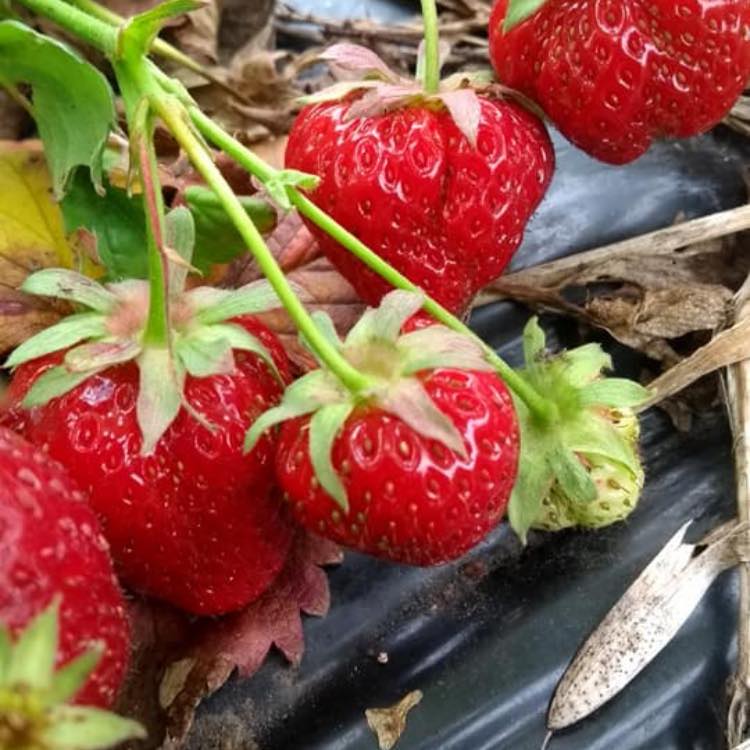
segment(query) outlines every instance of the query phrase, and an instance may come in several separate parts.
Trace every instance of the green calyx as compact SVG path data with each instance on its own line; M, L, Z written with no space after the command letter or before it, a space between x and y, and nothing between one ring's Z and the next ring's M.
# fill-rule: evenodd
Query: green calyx
M146 733L139 724L102 710L68 705L85 683L97 665L101 654L95 650L85 652L58 670L54 669L58 647L58 603L54 602L48 609L31 622L15 641L6 629L0 626L0 746L5 750L97 750L113 747L129 739L143 739Z
M576 498L569 496L559 481L554 481L547 495L543 498L541 511L532 528L549 531L557 531L572 527L594 529L601 528L626 519L635 509L644 485L645 473L639 460L624 462L593 452L582 451L577 454L580 462L586 469L596 488L596 499L587 503L576 502ZM630 457L637 459L640 428L638 418L630 408L603 410L600 417L609 422L631 451Z
M494 80L490 70L455 74L440 81L439 74L451 48L446 44L432 45L429 54L426 43L420 47L416 80L402 76L389 68L372 50L349 43L340 43L328 48L321 56L342 79L330 87L300 100L304 105L339 100L355 92L361 92L361 97L352 102L346 115L347 119L376 116L400 107L418 105L448 110L456 125L472 145L476 146L481 115L481 103L476 89L487 88Z
M103 285L70 270L46 269L29 276L20 289L33 294L67 299L81 310L23 343L7 358L6 367L15 368L29 361L66 349L63 362L47 370L38 378L25 396L23 407L33 408L65 394L91 377L113 366L134 360L141 372L137 408L138 421L142 434L142 453L149 454L186 404L183 393L186 376L201 377L232 373L235 368L234 351L246 351L259 355L278 377L272 357L262 343L241 326L230 322L232 318L278 307L278 299L265 281L257 282L235 290L201 287L185 291L194 234L190 212L180 207L167 216L170 257L168 278L171 346L149 344L145 338L148 319L150 287L147 281L133 280Z
M507 33L520 24L538 12L548 0L509 0L508 7L503 25L503 31Z
M611 358L595 343L550 358L546 355L544 333L534 317L524 331L525 368L519 373L543 397L556 404L558 416L552 423L537 420L518 398L516 404L522 435L519 474L509 508L510 523L523 541L530 528L557 529L575 525L591 527L607 525L625 517L636 506L643 484L643 471L638 450L638 422L631 409L648 399L648 391L635 382L617 378L605 378L602 373L611 368Z
M251 450L266 431L275 425L299 417L311 415L309 431L310 457L318 482L346 512L349 508L345 488L333 464L332 451L336 439L353 411L358 408L378 408L396 416L421 435L437 440L459 455L465 455L464 441L454 424L431 400L418 377L420 373L441 367L492 371L479 346L469 338L438 325L402 334L403 325L422 308L424 297L413 292L395 291L385 296L378 308L368 309L343 342L339 338L329 316L320 314L313 316L318 329L350 363L370 379L371 385L364 391L352 393L329 371L322 367L301 378L287 388L281 404L263 414L247 433L246 450Z

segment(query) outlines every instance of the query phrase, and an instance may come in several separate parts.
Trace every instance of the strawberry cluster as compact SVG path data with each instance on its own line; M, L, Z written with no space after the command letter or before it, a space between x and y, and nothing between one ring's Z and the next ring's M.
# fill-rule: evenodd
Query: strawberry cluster
M127 668L129 634L121 587L164 600L196 616L220 615L241 609L265 593L281 570L299 528L390 561L430 566L457 559L488 536L506 515L522 539L531 528L597 527L623 519L634 509L644 482L634 407L644 400L644 389L628 381L602 377L612 362L594 344L552 357L536 320L524 332L525 367L515 372L460 322L476 294L506 268L553 176L555 155L544 124L527 105L532 99L573 142L603 160L621 164L643 154L653 137L699 133L720 121L750 75L750 5L738 0L616 0L497 0L490 24L492 60L502 83L529 98L521 98L476 74L441 78L437 31L430 19L416 82L394 73L369 50L338 44L325 55L343 81L307 102L290 133L286 170L273 172L206 120L183 89L145 64L145 52L170 9L143 14L121 29L114 61L131 125L131 180L140 180L147 212L149 279L100 284L69 270L43 270L26 279L24 291L73 302L77 313L21 345L5 362L13 371L0 422L0 746L54 748L58 732L86 733L97 720L103 748L141 733L137 725L69 704L111 705ZM371 307L342 341L329 317L308 315L210 156L204 136L257 172L281 209L300 208L324 252ZM186 207L165 213L153 152L153 125L157 117L172 131L247 244L269 281L230 291L208 287L186 288L196 229ZM280 340L254 315L279 304L287 309L318 366L306 374L295 373Z

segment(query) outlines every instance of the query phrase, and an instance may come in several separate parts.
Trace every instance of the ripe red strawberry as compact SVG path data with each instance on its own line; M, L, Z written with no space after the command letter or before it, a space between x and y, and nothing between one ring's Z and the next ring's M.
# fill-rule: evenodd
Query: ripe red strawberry
M6 628L16 635L56 599L60 598L60 637L56 662L61 667L99 643L103 647L101 659L93 673L75 695L76 703L104 707L112 704L125 675L130 649L130 637L123 599L114 576L107 546L96 518L81 492L63 469L40 450L5 428L0 428L0 629ZM0 696L0 726L4 703Z
M292 527L274 493L273 460L276 445L272 436L263 439L249 457L242 454L246 430L261 413L279 402L284 387L257 353L234 351L235 368L226 374L186 378L184 396L193 413L183 407L150 455L141 455L142 441L135 410L140 374L133 361L107 368L61 396L26 412L19 404L42 373L63 360L60 352L19 366L8 391L14 407L5 421L61 462L90 495L91 504L100 517L120 575L128 585L200 615L216 614L239 609L263 593L283 566L292 536ZM284 379L289 380L289 364L283 349L275 335L252 316L234 319L266 346Z
M501 82L520 91L538 103L563 134L590 155L615 165L629 162L644 154L655 137L689 137L706 131L722 120L746 85L750 72L750 4L743 0L577 0L547 0L536 13L507 32L503 28L510 0L497 0L490 19L490 54Z
M282 423L276 458L277 477L297 521L312 532L369 554L413 565L434 565L458 558L487 535L503 518L516 478L520 438L514 406L507 389L472 339L451 331L418 312L424 299L419 295L395 291L387 294L379 308L368 310L338 348L370 381L365 394L352 394L323 368L309 373L289 387L281 404L255 422L248 437L251 445L272 425ZM333 332L332 322L321 327Z
M458 558L484 538L503 518L516 477L519 437L514 408L506 387L494 373L445 368L424 372L419 378L432 401L453 423L463 438L468 455L462 457L436 440L423 437L404 422L378 408L361 407L352 412L333 447L333 464L340 474L349 500L349 512L345 514L333 498L324 491L316 480L308 449L310 417L304 417L283 424L276 461L278 480L289 497L295 518L307 529L349 547L386 559L413 565L435 565Z
M462 315L477 292L501 274L521 242L527 222L547 190L554 168L554 153L544 126L536 117L513 102L478 94L474 100L474 130L466 136L446 107L430 99L371 115L356 115L366 97L316 103L303 109L291 130L286 153L286 167L320 176L320 184L310 195L313 201L374 251L451 311ZM307 222L323 251L368 304L377 304L390 287L321 229ZM466 89L452 93L466 96Z

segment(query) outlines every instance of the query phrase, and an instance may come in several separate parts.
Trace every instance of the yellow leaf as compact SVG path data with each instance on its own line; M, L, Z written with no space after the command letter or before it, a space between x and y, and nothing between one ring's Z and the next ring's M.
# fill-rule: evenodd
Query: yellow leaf
M42 329L56 322L67 308L57 303L32 297L17 290L29 273L45 267L65 267L96 275L96 266L78 252L66 238L61 211L52 196L51 180L47 169L41 144L37 141L16 142L0 141L0 352L6 352Z

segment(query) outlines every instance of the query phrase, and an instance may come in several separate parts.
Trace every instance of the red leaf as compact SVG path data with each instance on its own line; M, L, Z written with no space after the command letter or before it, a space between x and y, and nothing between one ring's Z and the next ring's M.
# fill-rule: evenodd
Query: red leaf
M237 668L243 678L249 678L259 669L272 647L277 647L293 665L299 665L304 652L302 613L320 617L327 614L330 604L330 594L326 575L321 566L341 563L342 554L338 547L327 541L300 533L282 573L269 591L242 612L211 620L194 620L160 603L136 602L132 608L133 631L136 648L130 675L118 708L120 713L139 719L148 727L149 743L133 745L133 750L179 750L186 740L192 726L195 711L202 700L220 688Z

